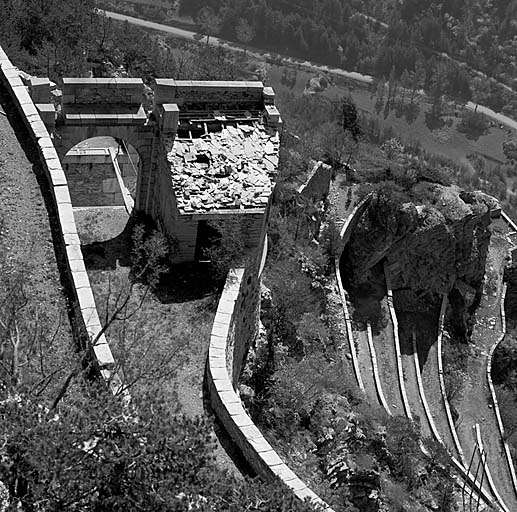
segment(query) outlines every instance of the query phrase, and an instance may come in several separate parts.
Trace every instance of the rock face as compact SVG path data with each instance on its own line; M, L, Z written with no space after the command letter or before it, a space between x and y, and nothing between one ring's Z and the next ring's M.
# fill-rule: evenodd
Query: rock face
M384 264L390 275L393 290L405 290L407 309L411 308L412 296L417 302L419 297L437 297L448 293L453 309L460 313L458 329L467 331L466 318L469 309L475 302L482 283L490 234L491 213L498 205L494 199L480 192L465 192L457 187L426 183L421 195L424 205L413 202L398 203L379 194L375 195L353 234L343 254L341 265L351 287L367 284L372 277L372 271L376 265Z

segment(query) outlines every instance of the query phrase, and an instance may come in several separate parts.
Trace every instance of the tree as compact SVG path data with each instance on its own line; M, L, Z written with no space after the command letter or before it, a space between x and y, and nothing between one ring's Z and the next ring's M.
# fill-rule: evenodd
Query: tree
M468 138L478 139L482 135L487 133L489 126L488 120L486 116L477 112L464 109L462 113L461 120L457 127L458 131L466 134Z
M205 7L199 11L199 12L196 20L201 29L203 34L206 35L206 45L208 46L210 37L216 34L220 31L222 23L222 19L209 7Z
M3 443L0 448L0 479L9 489L11 510L81 511L90 512L105 510L155 512L199 510L208 512L213 510L288 511L311 511L312 507L297 500L289 489L270 486L257 481L239 481L221 472L215 463L209 426L206 421L175 416L163 396L151 396L128 407L102 390L93 387L84 401L60 407L57 412L49 412L26 396L13 397L2 392L0 399L0 413Z
M382 110L384 103L385 84L383 80L380 80L377 85L376 89L375 98L375 103L374 108L377 115L379 115Z
M236 36L238 41L244 45L245 56L247 50L246 46L249 42L253 40L255 34L253 28L246 19L241 18L238 23L236 29Z
M357 108L351 97L346 97L342 99L341 109L343 130L350 133L356 143L361 132L361 130L358 117Z

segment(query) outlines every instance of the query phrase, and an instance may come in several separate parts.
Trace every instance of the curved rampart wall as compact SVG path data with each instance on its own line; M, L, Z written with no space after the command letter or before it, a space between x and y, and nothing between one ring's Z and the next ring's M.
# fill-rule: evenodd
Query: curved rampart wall
M350 355L351 356L353 368L357 383L361 391L365 392L364 384L360 372L354 338L351 319L348 308L347 301L347 295L342 283L342 278L340 270L340 262L343 250L350 238L351 234L356 227L360 219L370 202L371 196L368 195L356 206L347 218L340 232L340 246L338 249L338 255L335 259L335 267L336 279L344 315L345 322Z
M242 452L250 465L256 473L266 480L275 482L279 479L292 490L297 497L303 500L307 498L322 505L324 511L333 512L331 508L316 495L282 460L255 425L245 410L236 390L240 373L245 360L247 350L255 336L258 320L258 311L260 272L263 266L260 260L260 269L257 273L257 266L251 265L248 269L240 268L230 270L219 303L214 322L209 345L207 371L207 381L212 405L217 416L232 439Z
M86 332L90 340L96 340L95 344L90 347L93 359L99 372L114 392L120 391L122 384L120 377L115 371L115 361L105 337L102 333L102 328L97 311L93 294L85 267L79 238L76 227L67 181L51 138L30 96L19 75L19 71L10 61L4 50L0 46L0 80L8 91L37 149L38 155L48 182L59 221L63 253L66 254L67 270L76 300L76 305L80 310Z

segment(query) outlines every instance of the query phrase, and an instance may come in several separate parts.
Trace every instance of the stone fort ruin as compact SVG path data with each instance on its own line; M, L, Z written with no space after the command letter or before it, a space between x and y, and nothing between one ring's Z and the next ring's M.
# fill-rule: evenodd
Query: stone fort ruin
M256 81L182 81L170 79L155 79L152 93L140 79L116 78L64 78L61 100L57 114L50 100L50 83L40 78L28 84L38 112L51 133L69 184L73 206L89 205L125 205L149 214L166 234L174 238L177 244L177 262L187 262L202 258L203 249L212 234L210 222L237 222L241 227L246 247L251 250L262 245L265 235L267 218L278 165L279 137L282 125L273 90ZM111 137L120 142L118 151L81 148L80 142L94 137ZM106 165L113 166L115 172L109 175ZM133 182L129 162L135 169ZM134 148L133 158L128 147Z

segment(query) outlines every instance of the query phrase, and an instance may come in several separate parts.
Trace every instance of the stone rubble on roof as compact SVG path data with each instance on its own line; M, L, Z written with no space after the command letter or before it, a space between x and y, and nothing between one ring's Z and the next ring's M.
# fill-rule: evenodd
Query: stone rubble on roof
M239 209L262 208L267 205L273 186L278 164L279 136L277 131L256 123L251 125L224 126L221 131L208 133L201 138L187 139L176 139L167 157L171 165L171 176L179 210L183 213L203 212L216 209Z

